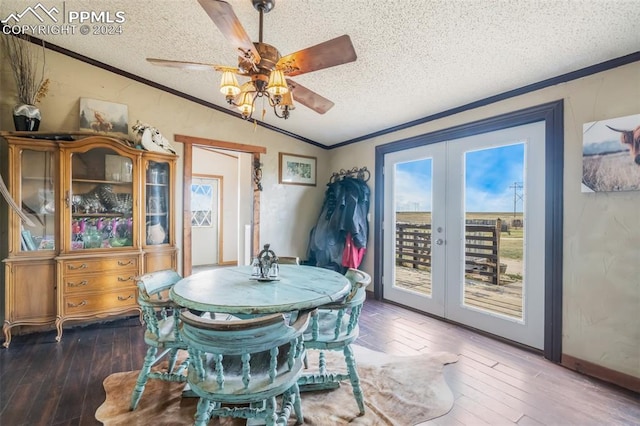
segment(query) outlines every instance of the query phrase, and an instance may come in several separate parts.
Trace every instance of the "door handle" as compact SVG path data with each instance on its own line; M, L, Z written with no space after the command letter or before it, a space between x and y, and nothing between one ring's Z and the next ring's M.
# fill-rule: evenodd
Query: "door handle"
M437 246L438 245L442 245L444 244L444 240L440 238L439 238L435 240Z

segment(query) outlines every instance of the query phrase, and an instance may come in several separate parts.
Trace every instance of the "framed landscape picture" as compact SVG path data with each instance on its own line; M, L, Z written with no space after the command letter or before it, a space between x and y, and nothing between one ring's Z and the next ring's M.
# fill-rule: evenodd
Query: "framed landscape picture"
M317 167L316 169L317 158L315 157L299 155L281 152L279 155L279 183L284 184L297 185L316 186Z
M582 192L629 191L635 191L640 190L640 114L597 121L583 124L583 159Z
M87 98L80 98L80 111L79 130L105 134L118 137L128 137L128 107L127 105Z

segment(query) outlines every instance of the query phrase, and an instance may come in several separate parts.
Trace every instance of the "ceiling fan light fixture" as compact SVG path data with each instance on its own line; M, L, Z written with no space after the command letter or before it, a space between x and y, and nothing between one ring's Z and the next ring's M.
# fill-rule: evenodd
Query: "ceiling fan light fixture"
M287 92L282 96L282 100L279 105L284 110L285 108L290 111L295 109L295 105L293 101L292 91L291 90L287 90Z
M254 101L255 99L253 93L248 91L244 91L240 93L240 94L236 103L238 108L245 119L249 118L252 114L254 109Z
M220 91L227 99L227 101L231 100L241 92L238 82L235 75L232 71L224 71L222 75L220 86Z
M306 48L282 57L276 47L263 42L263 24L264 14L269 12L274 8L276 0L250 0L259 14L258 42L253 42L246 32L229 2L224 0L198 0L205 12L226 38L238 51L238 67L231 67L195 62L189 62L152 58L146 58L151 64L180 68L204 70L214 69L222 73L219 89L230 106L239 108L244 119L251 119L257 98L263 98L262 106L266 112L266 103L272 108L276 117L286 119L290 117L290 111L295 110L292 91L296 91L295 101L323 115L334 105L331 101L304 87L287 79L299 75L355 61L357 57L350 37L346 34ZM250 82L239 85L236 76L249 77Z
M289 89L285 79L284 73L280 70L274 69L270 74L268 84L266 89L271 95L281 97L285 94L289 92Z

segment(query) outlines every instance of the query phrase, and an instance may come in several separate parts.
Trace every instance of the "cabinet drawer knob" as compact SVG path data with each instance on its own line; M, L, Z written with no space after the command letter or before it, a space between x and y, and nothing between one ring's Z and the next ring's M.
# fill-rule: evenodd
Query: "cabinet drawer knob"
M133 294L130 294L128 297L118 296L118 300L121 301L125 301L131 299L133 299Z
M118 277L118 281L120 282L133 281L134 279L134 277L132 276L127 277L129 278Z
M67 283L68 287L76 287L85 286L89 283L88 282L87 280L83 280L77 283L71 282Z
M79 307L87 305L87 300L82 300L80 303L76 304L69 302L68 301L67 306L72 308Z
M129 261L124 262L126 261L118 261L118 265L121 266L127 266L133 264L133 261L131 260L127 260Z
M77 266L70 264L68 265L68 269L71 270L76 270L85 269L89 266L85 263L80 264L82 265Z

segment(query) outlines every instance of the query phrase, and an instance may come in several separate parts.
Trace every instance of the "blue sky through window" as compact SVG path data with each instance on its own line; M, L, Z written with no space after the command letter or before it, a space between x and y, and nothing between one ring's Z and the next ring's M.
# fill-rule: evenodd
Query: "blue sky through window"
M465 198L466 212L514 212L514 183L523 184L524 175L524 157L525 143L516 144L466 152L465 157L465 173L466 191ZM397 164L395 172L395 197L396 211L431 211L432 170L433 161L430 157L418 160ZM522 212L523 202L519 200L516 204L516 212ZM524 190L518 189L518 194L522 194Z

